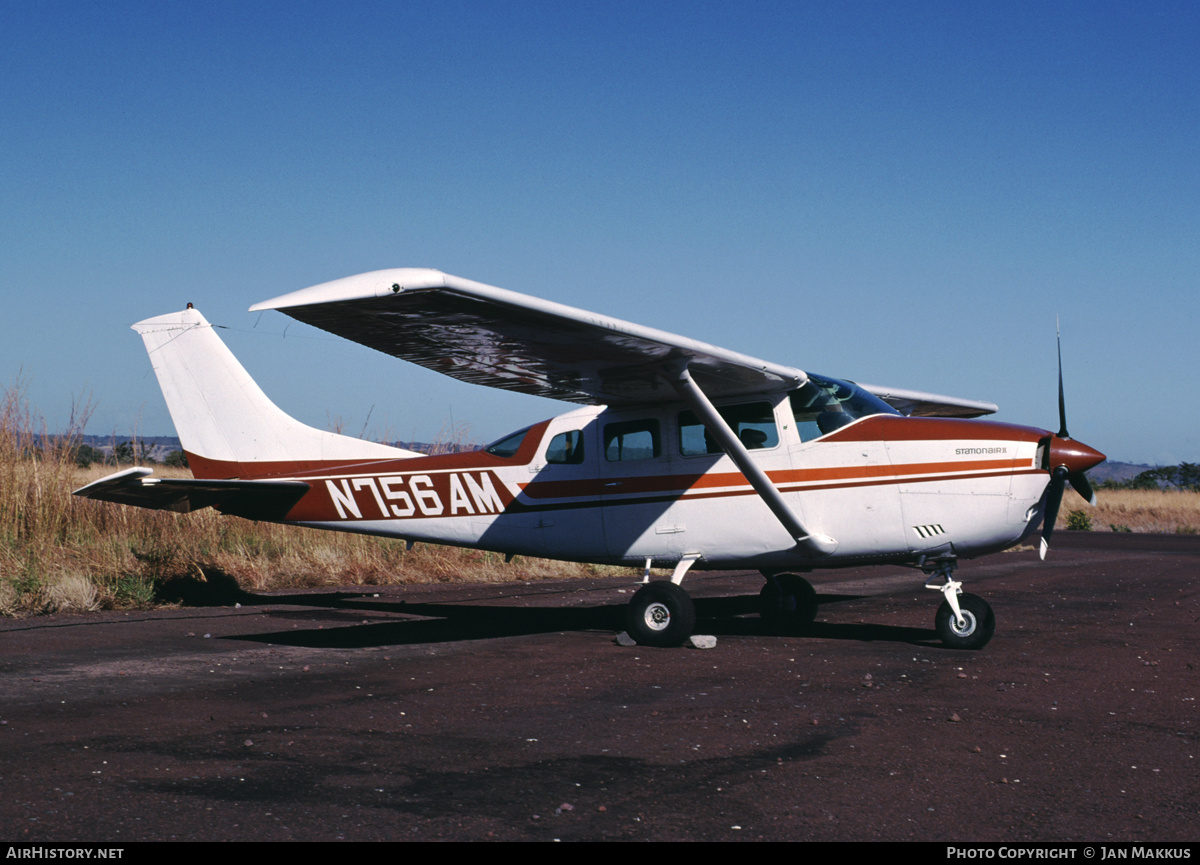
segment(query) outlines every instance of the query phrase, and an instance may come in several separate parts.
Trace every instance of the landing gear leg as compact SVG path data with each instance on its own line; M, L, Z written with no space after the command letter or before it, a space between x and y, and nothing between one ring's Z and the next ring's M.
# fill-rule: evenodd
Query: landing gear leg
M961 582L953 580L952 574L957 564L953 557L939 559L927 566L922 563L920 567L927 573L926 587L943 593L945 599L938 609L935 618L935 627L939 637L948 648L966 649L970 650L983 648L992 638L995 628L995 615L989 604L979 596L963 593Z

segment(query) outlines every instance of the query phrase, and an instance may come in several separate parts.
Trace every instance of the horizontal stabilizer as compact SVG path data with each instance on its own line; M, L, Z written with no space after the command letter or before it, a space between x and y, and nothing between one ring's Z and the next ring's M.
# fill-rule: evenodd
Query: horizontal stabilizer
M81 497L155 509L185 513L212 506L224 513L260 520L281 520L310 488L309 484L299 481L212 480L152 478L152 469L137 467L115 473L76 490L73 494Z

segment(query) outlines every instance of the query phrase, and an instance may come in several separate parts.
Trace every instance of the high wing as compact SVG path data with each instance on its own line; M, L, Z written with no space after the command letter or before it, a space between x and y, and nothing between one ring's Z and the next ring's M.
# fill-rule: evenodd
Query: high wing
M149 508L185 513L212 506L222 512L252 519L281 520L310 487L303 481L207 480L151 478L152 469L136 467L115 473L76 490L73 494L81 497Z
M385 353L468 382L579 403L612 406L660 401L673 395L660 374L664 364L686 363L691 375L711 399L796 388L808 379L803 370L762 360L670 333L453 276L433 269L403 268L377 271L328 282L253 305L251 311L276 309L307 323ZM993 404L900 389L861 385L905 414L924 416L975 417L997 411Z
M584 404L611 405L647 403L675 397L657 372L666 362L687 362L693 376L712 398L800 387L808 378L802 370L757 359L670 333L475 282L430 269L405 268L372 272L318 285L253 305L250 311L278 309L295 318L351 340L464 381Z
M989 402L969 400L910 390L865 384L860 382L859 386L880 398L905 415L920 417L943 417L972 418L994 413L999 409L996 405Z

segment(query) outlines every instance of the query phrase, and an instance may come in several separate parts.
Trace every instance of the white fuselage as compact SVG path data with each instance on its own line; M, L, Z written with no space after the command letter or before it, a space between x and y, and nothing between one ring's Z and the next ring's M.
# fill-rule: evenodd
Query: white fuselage
M286 521L316 527L481 548L505 553L604 563L668 565L694 555L700 568L801 569L915 560L920 554L968 557L1009 547L1036 528L1048 479L1039 448L1049 432L988 421L869 416L826 434L799 428L785 394L759 398L756 428L769 430L749 451L803 522L837 541L835 552L822 556L798 546L726 454L705 452L703 433L680 402L639 409L583 408L557 417L510 437L507 446L467 453L367 462L352 466L280 465L269 476L305 480L312 488L287 515Z

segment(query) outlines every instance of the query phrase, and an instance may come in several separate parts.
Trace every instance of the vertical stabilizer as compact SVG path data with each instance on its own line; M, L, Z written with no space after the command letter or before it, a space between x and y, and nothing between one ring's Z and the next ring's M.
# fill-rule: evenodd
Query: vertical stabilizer
M420 456L413 452L309 427L284 413L262 391L200 313L191 307L183 311L148 319L133 325L144 341L169 410L194 474L198 477L251 477L257 474L273 474L331 463L349 463Z

